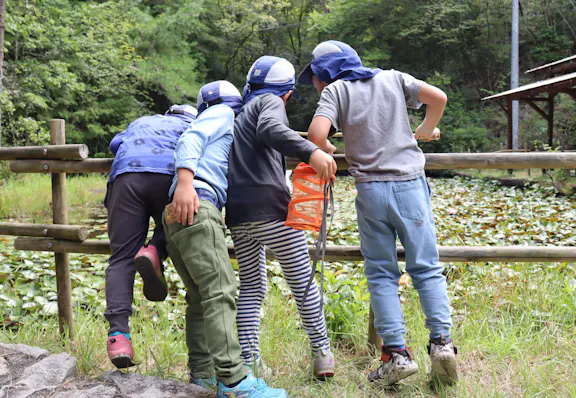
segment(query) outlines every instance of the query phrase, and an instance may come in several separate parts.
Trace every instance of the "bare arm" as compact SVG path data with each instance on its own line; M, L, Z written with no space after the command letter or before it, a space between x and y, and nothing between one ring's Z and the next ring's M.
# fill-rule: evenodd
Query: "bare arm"
M331 120L324 116L317 116L313 118L313 119L309 127L308 132L308 139L317 145L321 149L326 152L331 154L335 152L335 147L329 142L327 138L329 134L330 130L332 126Z
M308 131L308 139L317 145L321 149L314 151L310 159L310 164L318 174L320 178L325 180L330 178L337 172L337 167L334 159L326 153L332 154L334 152L335 148L327 139L332 123L327 117L321 116L317 116L313 118Z
M440 135L440 131L436 128L443 114L447 101L447 96L441 89L425 83L421 88L418 96L418 100L426 105L426 114L423 122L416 130L416 138L422 138L426 141L430 141L432 139L438 139Z
M194 172L185 168L181 168L177 170L178 176L178 181L172 202L174 205L174 214L176 217L177 221L183 225L192 225L194 216L198 211L200 207L200 202L193 184L194 178Z

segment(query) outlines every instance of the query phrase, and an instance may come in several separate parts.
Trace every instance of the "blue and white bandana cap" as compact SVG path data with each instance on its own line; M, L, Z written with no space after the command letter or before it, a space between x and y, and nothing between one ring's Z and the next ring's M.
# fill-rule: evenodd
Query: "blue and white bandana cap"
M179 115L185 119L195 120L198 114L198 110L194 107L190 105L186 104L180 105L174 103L165 113L165 115Z
M364 67L360 58L355 50L347 44L339 41L330 40L323 42L316 46L312 53L313 59L300 74L298 78L298 84L312 85L312 76L315 75L323 82L330 83L340 79L345 80L357 80L371 78L381 71L380 69L373 69Z
M199 115L209 107L218 104L223 104L229 106L237 116L243 105L242 96L236 87L228 81L222 80L209 83L203 86L198 93L197 102Z
M285 59L273 56L263 56L256 60L250 69L246 78L247 82L243 91L244 102L247 103L254 98L259 95L270 93L278 96L282 96L292 90L295 98L299 100L300 96L295 86L295 71L293 65Z

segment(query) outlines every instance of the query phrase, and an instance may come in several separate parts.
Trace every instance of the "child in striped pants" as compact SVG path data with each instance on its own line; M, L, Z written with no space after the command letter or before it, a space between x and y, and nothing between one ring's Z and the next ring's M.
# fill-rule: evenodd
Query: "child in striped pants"
M303 297L311 273L310 260L304 232L285 226L290 195L285 179L286 164L284 156L295 157L310 164L322 178L326 179L333 175L336 169L334 160L314 144L304 139L288 127L285 105L290 96L297 93L294 87L295 78L293 66L286 60L278 57L265 56L258 59L249 71L243 96L245 105L235 121L234 139L229 160L229 174L228 201L226 207L226 221L231 231L240 271L240 292L237 307L237 324L243 359L249 365L261 366L258 335L260 322L260 310L267 288L265 246L272 250L280 263L299 310L303 327L310 339L314 374L317 378L333 377L335 368L334 358L331 352L324 316L319 310L320 298L318 287L314 280L305 303Z

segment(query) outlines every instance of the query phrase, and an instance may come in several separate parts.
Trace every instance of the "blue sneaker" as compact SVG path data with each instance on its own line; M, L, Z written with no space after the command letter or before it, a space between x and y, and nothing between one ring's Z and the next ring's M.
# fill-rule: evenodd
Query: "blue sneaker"
M267 385L265 381L261 378L257 378L256 389L262 393L262 398L288 398L287 392L283 389L272 388Z
M234 387L227 387L222 382L218 382L218 388L217 397L220 398L288 398L287 392L283 389L276 389L268 387L266 383L261 379L257 379L250 373L241 383Z
M206 389L210 390L214 390L217 386L217 381L214 375L210 378L197 378L191 373L189 374L190 380L189 378L190 384L194 384Z

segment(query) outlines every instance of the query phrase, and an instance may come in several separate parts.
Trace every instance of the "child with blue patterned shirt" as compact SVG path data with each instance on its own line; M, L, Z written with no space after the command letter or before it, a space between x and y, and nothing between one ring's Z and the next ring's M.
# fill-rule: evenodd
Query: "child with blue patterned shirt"
M125 131L115 136L110 144L110 149L115 155L108 183L105 202L108 212L108 231L112 253L106 272L106 309L104 314L110 325L107 343L108 356L116 367L123 368L135 365L129 325L129 318L132 314L133 291L135 274L137 270L144 281L144 294L150 301L163 301L167 294L167 289L163 274L162 260L167 257L166 240L161 223L161 214L168 201L168 192L174 173L174 150L181 134L186 130L197 115L197 110L189 105L173 105L164 115L144 116L131 123ZM149 227L150 216L154 219L156 225L153 236L147 245L145 243Z

